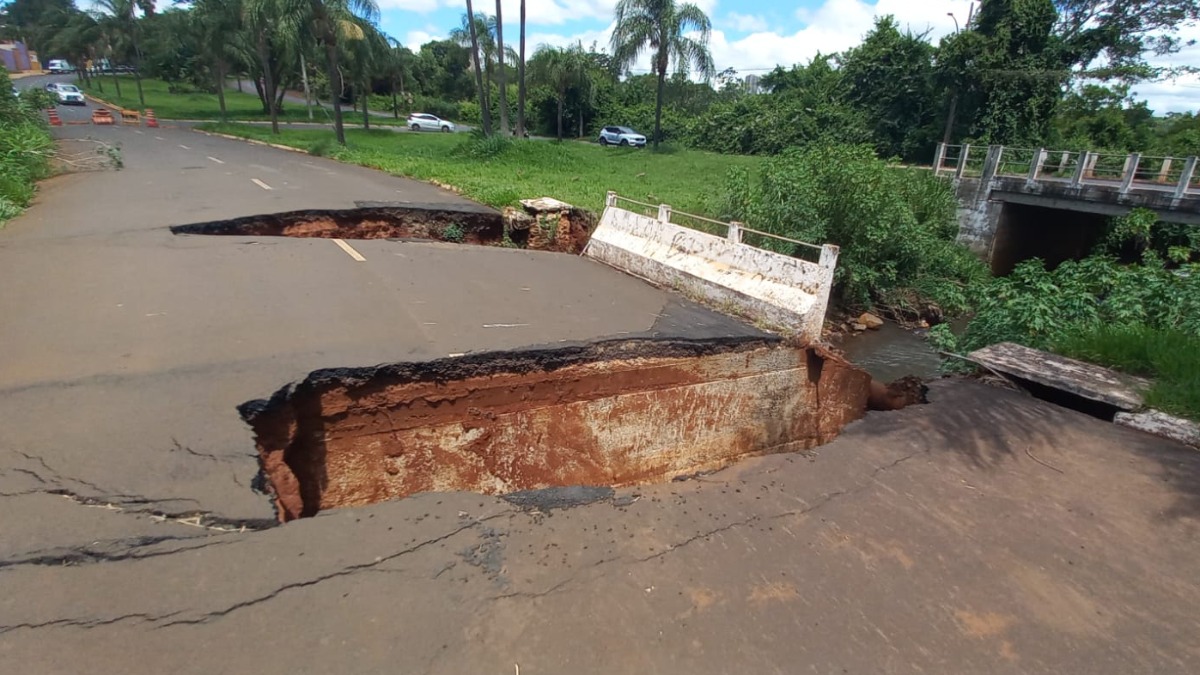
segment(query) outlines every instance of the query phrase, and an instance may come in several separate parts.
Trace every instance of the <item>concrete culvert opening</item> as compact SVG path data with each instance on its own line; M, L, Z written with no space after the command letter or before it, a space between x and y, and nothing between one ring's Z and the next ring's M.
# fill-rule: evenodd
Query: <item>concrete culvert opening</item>
M239 410L254 431L264 479L272 490L281 522L314 515L324 509L365 505L428 491L471 491L496 495L561 486L624 486L665 481L674 477L719 468L748 455L805 450L829 442L850 422L865 414L871 379L866 373L822 349L792 345L776 338L749 337L706 340L614 340L579 346L490 353L418 363L402 363L370 368L321 370L276 392L270 399L247 402Z

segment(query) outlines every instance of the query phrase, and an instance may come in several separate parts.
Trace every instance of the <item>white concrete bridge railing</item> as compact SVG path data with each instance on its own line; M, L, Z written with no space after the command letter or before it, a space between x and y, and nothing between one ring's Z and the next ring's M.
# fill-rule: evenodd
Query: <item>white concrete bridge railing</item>
M957 178L977 178L986 183L998 178L1024 178L1030 186L1040 182L1063 184L1075 187L1086 185L1109 187L1124 195L1135 189L1172 193L1174 199L1183 199L1191 191L1200 190L1200 179L1197 175L1197 158L1159 157L1137 153L1125 154L1019 148L995 145L983 146L938 144L933 171L938 175L951 175Z
M795 333L810 343L819 341L834 278L839 249L833 245L816 245L751 229L740 223L728 223L674 211L667 205L653 205L624 198L609 191L604 213L583 254L661 286L673 288L715 307ZM773 238L799 250L812 252L815 262L777 253L744 243L746 236ZM678 221L690 221L693 227L684 226ZM708 232L694 228L701 225Z

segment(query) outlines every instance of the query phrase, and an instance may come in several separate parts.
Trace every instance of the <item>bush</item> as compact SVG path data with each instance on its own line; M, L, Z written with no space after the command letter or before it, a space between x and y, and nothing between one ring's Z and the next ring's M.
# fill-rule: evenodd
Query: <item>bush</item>
M40 101L36 95L47 93L39 90L27 91L19 99L9 95L12 86L6 71L0 71L0 223L18 215L24 206L28 204L34 193L34 183L49 174L49 159L53 151L53 142L41 117Z
M921 313L920 306L932 303L948 314L960 314L970 309L970 288L987 277L985 266L967 250L956 244L956 202L949 185L927 173L889 167L867 146L832 145L789 150L766 161L757 177L744 170L731 171L718 209L723 217L744 221L751 227L798 240L839 245L841 249L836 278L842 303L854 306L880 305L901 314ZM804 250L782 242L767 239L761 244L787 254L799 254Z
M472 130L466 139L455 148L454 155L460 157L483 160L495 158L507 152L513 146L513 140L497 133L486 137L481 130L477 128Z

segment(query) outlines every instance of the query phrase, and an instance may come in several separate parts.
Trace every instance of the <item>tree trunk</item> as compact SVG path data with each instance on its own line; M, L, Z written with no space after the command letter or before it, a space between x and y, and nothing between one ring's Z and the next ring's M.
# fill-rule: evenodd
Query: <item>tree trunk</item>
M220 113L220 120L225 123L227 116L226 102L224 94L224 84L226 75L225 72L226 68L224 63L219 61L216 68L217 82L217 90Z
M305 58L302 52L300 55L300 62L303 86L305 97L307 115L310 122L313 120L312 104Z
M394 119L399 119L399 114L397 94L393 88L392 97Z
M263 74L263 99L270 119L273 134L279 134L278 117L278 111L274 101L275 88L271 71L269 51L265 35L260 33L257 46Z
M369 89L364 86L362 96L362 109L364 130L370 130L368 105Z
M952 96L948 116L944 133L943 142L944 145L949 145L952 137L959 97L956 90Z
M237 75L237 89L239 93L243 93L242 74L239 72Z
M503 136L508 137L510 128L506 86L507 79L506 73L502 23L502 0L496 0L497 58L499 69L499 83L500 131Z
M565 94L560 92L557 105L557 140L561 142L563 139L563 123L564 111L563 113Z
M581 101L579 111L579 122L577 132L579 139L582 139L584 135L584 131L583 127L584 123L584 112L582 103Z
M525 109L526 103L526 75L525 71L526 65L525 61L526 49L526 0L520 0L520 36L518 74L518 103L517 132L519 137L524 138L526 131Z
M661 122L665 85L665 68L659 68L656 98L655 121L654 131L653 148L657 150L659 146L661 134Z
M487 97L483 79L483 69L480 62L478 36L474 19L472 0L466 0L469 28L472 46L472 56L475 67L475 77L481 108L481 123L484 136L491 136L490 112L487 107Z
M140 76L140 70L141 54L137 43L135 41L133 44L135 64L134 65L134 71L135 81L138 93L140 105L144 111L146 106L142 84Z
M327 32L324 40L329 71L332 103L334 114L334 123L336 140L341 145L346 145L341 104L341 95L344 85L338 62L338 54L336 38L332 33L332 28L326 27Z

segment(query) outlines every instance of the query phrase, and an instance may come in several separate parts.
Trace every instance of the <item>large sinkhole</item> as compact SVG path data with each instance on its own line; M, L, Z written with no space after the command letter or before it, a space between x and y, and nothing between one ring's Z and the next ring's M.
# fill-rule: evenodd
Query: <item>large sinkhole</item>
M254 430L263 476L272 490L281 521L314 515L324 509L364 505L430 491L472 491L494 495L559 486L622 486L663 481L681 475L718 468L747 455L804 450L827 442L866 411L871 377L836 356L769 336L699 340L626 339L555 348L486 353L426 362L400 363L369 368L320 370L278 391L268 400L250 401L239 410Z
M178 235L251 236L274 236L300 238L389 239L432 241L481 245L501 245L560 252L578 253L583 250L596 223L594 214L563 203L561 210L533 215L510 209L505 214L485 206L468 203L443 203L431 204L358 201L353 209L313 209L247 216L226 220L171 226L172 233Z

